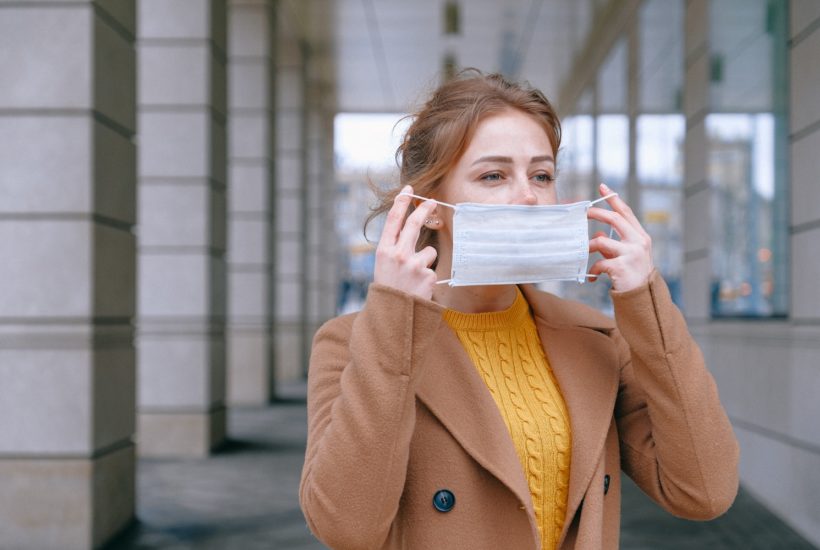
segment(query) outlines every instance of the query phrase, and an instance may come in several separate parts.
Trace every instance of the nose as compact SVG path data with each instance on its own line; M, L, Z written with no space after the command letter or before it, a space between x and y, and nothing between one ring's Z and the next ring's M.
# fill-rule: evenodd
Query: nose
M514 204L531 205L537 204L537 198L529 181L526 176L518 178L515 187L516 191L514 199Z

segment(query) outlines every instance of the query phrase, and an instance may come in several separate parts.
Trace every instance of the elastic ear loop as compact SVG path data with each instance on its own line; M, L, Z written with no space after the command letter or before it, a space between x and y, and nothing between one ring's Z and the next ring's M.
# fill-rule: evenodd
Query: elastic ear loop
M590 206L595 204L606 200L614 196L618 196L617 191L605 196L590 202ZM612 239L614 232L614 227L610 226L609 238ZM601 275L594 275L588 273L584 275L584 278L598 277Z
M434 199L404 192L398 194L403 195L426 201L432 201L438 204L454 209L456 208L454 205ZM590 206L618 195L617 191L605 196L590 202ZM436 284L445 284L450 283L453 279L445 279L436 282ZM609 238L612 238L614 231L614 227L610 226ZM586 278L597 277L601 275L586 274L583 276Z
M454 205L434 199L421 196L409 193L404 192L400 192L399 195L409 196L411 197L420 199L426 201L431 201L441 205L449 207L453 209L457 208Z
M455 206L451 204L433 199L405 192L402 192L398 194L408 196L426 201L432 201L437 204L451 208L455 210ZM450 283L453 279L445 279L436 282L436 284L445 284Z

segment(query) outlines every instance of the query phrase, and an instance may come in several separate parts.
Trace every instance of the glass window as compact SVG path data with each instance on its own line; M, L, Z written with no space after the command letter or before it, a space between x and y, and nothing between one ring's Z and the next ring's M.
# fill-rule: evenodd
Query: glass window
M712 269L711 308L713 317L765 317L786 315L788 302L788 248L786 196L787 144L786 107L787 82L785 68L787 64L786 3L761 0L714 0L711 4L711 62L710 70L712 111L706 118L708 146L708 177L712 190Z
M629 170L629 120L627 114L602 114L597 117L596 148L597 171L600 179L612 189L624 193Z
M589 190L594 178L593 145L594 127L594 121L592 116L588 114L579 114L564 119L562 123L562 140L561 147L558 157L558 189L560 202L574 202L586 199L589 194Z
M595 148L597 175L603 181L611 188L621 192L625 191L629 165L629 120L627 114L627 46L625 38L620 38L608 55L599 72L596 92L597 102ZM593 193L597 197L597 190Z
M639 208L642 224L653 239L653 262L666 281L674 301L680 305L683 256L683 218L682 214L683 146L685 131L685 119L681 112L681 101L684 70L683 47L684 6L682 1L650 0L642 5L639 17L637 64L639 114L636 121L636 175L640 199Z
M652 114L639 116L636 124L637 140L637 175L640 186L640 211L644 227L652 238L654 264L666 281L674 301L680 305L683 251L682 238L682 220L683 143L685 131L685 121L682 114Z

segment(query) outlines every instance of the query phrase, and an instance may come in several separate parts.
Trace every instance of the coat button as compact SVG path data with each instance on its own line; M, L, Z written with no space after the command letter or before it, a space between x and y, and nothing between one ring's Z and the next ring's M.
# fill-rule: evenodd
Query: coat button
M445 488L441 490L437 491L433 497L433 504L436 509L441 512L449 512L453 507L455 503L455 497L453 493Z
M608 474L604 476L604 495L608 494L608 490L610 485L610 474L609 476Z

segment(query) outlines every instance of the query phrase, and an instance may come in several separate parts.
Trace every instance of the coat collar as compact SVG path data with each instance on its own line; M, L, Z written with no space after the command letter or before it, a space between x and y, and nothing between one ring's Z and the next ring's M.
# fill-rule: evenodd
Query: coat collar
M522 285L522 290L532 308L539 335L569 411L572 442L569 493L563 538L586 492L600 457L612 418L619 377L615 351L606 333L614 328L614 322L590 308ZM430 363L418 383L417 396L450 432L463 448L480 464L509 488L526 506L530 516L534 518L529 488L508 431L493 399L456 335L446 324L442 323L438 330L432 348Z

